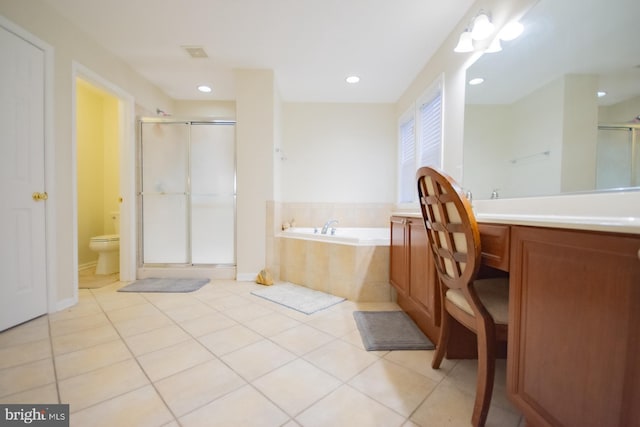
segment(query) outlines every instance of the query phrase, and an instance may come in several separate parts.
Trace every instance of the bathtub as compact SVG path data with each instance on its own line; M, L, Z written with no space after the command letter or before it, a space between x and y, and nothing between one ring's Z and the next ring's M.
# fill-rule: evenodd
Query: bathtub
M347 298L348 300L360 302L393 302L393 293L389 281L389 256L390 234L389 228L354 228L336 227L335 235L315 233L313 228L293 228L285 230L277 235L280 259L280 279L316 290Z
M281 233L281 237L317 241L358 246L389 246L390 242L390 232L389 228L367 228L363 227L351 228L335 228L335 234L331 234L331 229L325 234L320 233L321 228L309 228L298 227L287 229Z

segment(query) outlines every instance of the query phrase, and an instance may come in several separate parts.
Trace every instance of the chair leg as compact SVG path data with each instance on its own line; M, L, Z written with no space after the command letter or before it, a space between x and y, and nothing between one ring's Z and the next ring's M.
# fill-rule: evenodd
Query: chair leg
M491 322L479 322L477 334L478 346L478 366L476 396L472 418L472 425L475 427L481 427L485 425L491 402L495 373L495 325Z
M432 360L432 369L439 369L441 363L446 352L450 335L450 317L443 304L441 311L441 325L438 342L435 353Z

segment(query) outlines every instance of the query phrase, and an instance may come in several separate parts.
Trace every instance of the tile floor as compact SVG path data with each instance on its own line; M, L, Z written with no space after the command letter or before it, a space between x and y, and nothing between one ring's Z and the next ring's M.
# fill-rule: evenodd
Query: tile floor
M70 403L71 426L362 426L469 426L474 397L476 365L474 361L446 361L439 371L429 367L433 351L365 352L351 312L355 310L386 310L399 308L393 303L356 303L348 301L308 316L249 294L258 284L230 281L214 281L198 291L186 294L118 293L121 282L95 289L80 289L79 304L67 310L38 318L0 333L0 403ZM488 426L523 427L522 416L511 406L505 395L505 362L500 360Z

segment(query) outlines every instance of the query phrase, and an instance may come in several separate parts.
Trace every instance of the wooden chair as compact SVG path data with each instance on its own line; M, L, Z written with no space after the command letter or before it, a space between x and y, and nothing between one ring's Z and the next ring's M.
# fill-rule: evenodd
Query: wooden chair
M481 244L477 223L469 200L461 194L461 190L450 177L430 167L424 167L419 169L416 175L421 209L440 282L441 314L441 327L439 340L432 364L433 369L438 369L445 354L451 330L450 323L452 317L477 335L478 361L478 370L475 403L471 422L473 426L484 426L489 409L492 395L495 369L496 340L507 340L508 302L508 278L501 278L477 280L481 259Z

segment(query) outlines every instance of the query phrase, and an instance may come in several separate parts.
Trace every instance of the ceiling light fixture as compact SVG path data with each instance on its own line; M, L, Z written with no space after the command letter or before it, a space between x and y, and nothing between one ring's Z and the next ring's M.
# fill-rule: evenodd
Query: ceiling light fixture
M212 92L212 88L210 86L206 85L200 85L197 87L198 91L199 91L203 93L208 93Z
M478 85L484 82L484 79L482 78L474 78L470 80L469 80L468 84L471 85Z
M359 82L360 80L359 76L353 75L346 78L346 82L351 83L349 84L354 84Z
M607 95L607 92L605 91L598 91L597 93L597 97L600 98L601 98Z
M479 41L487 39L494 31L494 26L490 19L488 14L482 11L474 18L471 32L472 38Z
M465 53L474 51L473 41L471 33L469 30L466 30L460 35L458 43L454 49L454 52L461 53Z
M471 21L469 26L461 33L457 44L453 52L464 53L483 50L488 53L497 52L502 51L501 41L509 41L515 39L523 32L524 28L522 24L516 21L511 22L503 27L498 34L490 43L484 41L496 33L494 25L491 21L490 14L481 10ZM483 42L477 44L474 42Z

